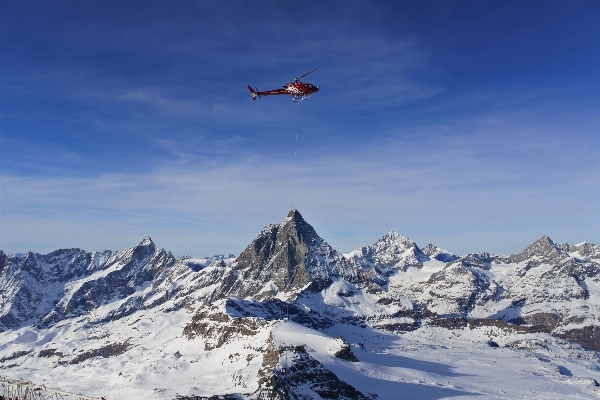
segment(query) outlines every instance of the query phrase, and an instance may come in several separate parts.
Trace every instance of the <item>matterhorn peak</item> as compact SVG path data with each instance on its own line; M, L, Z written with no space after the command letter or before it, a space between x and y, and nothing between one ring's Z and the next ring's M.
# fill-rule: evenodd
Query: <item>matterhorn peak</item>
M300 242L308 243L319 246L323 240L318 235L312 226L304 220L301 214L295 209L291 209L286 217L279 226L280 238L282 234L289 240L290 235Z
M240 255L236 261L235 269L243 271L244 280L258 282L263 285L269 283L275 286L277 291L298 291L310 285L319 290L331 283L332 278L342 277L350 281L356 280L356 271L342 255L338 253L320 238L311 225L305 221L296 209L291 209L280 225L271 224L262 229L260 234ZM257 288L250 288L247 283L245 287L250 289L238 295L241 297L253 295ZM262 285L258 290L264 291Z
M292 208L289 212L286 217L282 222L281 224L282 226L291 223L295 225L297 225L300 223L305 223L305 221L300 213L297 209Z
M150 236L146 236L140 243L139 246L155 246L155 245L152 240Z

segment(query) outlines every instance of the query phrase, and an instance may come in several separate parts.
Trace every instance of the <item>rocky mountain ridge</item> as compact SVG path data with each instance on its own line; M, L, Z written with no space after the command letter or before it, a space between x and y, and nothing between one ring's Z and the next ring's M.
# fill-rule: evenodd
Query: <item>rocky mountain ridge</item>
M54 366L96 362L96 358L117 358L135 354L137 346L155 346L144 341L146 327L175 315L182 319L177 336L215 356L238 343L245 343L246 360L244 384L253 391L233 387L225 391L249 398L308 398L313 398L328 385L337 387L349 398L365 398L372 395L348 388L323 371L313 375L301 368L326 368L312 357L305 343L297 343L297 367L294 376L329 376L328 382L301 389L290 382L281 382L281 370L257 361L274 348L264 339L281 324L306 328L316 332L359 331L400 335L444 329L462 336L469 332L494 332L493 341L497 346L520 348L523 338L537 335L565 346L581 346L589 351L600 351L599 317L600 293L600 246L589 243L575 245L557 244L545 235L518 254L501 256L483 252L458 256L431 244L422 249L408 238L391 231L373 244L342 255L323 240L295 209L281 223L266 225L255 240L236 258L218 257L206 262L186 257L178 258L158 247L146 236L139 245L125 251L86 252L78 249L58 250L49 254L10 255L0 251L0 330L8 337L17 331L17 338L0 347L0 368L19 369L25 360L55 362ZM67 350L78 332L89 332L103 341L100 347L84 341L73 357ZM127 333L112 333L111 329L122 325L127 320ZM288 354L289 344L283 343L276 354Z

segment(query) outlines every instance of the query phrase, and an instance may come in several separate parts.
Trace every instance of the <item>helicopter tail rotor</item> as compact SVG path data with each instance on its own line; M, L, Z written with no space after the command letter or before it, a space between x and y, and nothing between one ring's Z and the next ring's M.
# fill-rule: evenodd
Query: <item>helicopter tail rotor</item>
M250 85L247 85L247 88L250 90L253 100L257 100L256 99L258 96L260 99L260 95L258 93L258 89L254 90Z

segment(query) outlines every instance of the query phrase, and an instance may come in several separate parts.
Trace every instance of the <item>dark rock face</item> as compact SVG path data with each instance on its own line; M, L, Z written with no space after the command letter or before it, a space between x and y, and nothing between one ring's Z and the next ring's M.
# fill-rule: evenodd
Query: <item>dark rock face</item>
M279 348L265 352L263 356L263 365L259 373L259 389L249 397L252 399L287 400L305 400L317 398L351 400L366 400L372 398L366 396L345 382L340 380L337 376L308 354L303 346ZM310 388L315 395L302 394L298 390L301 386ZM287 358L288 368L281 368L277 365Z
M48 349L43 349L38 352L37 356L46 358L53 357L64 357L65 355L61 352L56 349L52 348L46 348Z
M588 350L600 351L600 327L592 325L577 329L573 329L562 332L555 333L555 336L577 343L581 344L582 347Z
M6 254L1 250L0 251L0 275L3 271L6 263L6 258L7 258Z
M293 303L289 302L285 302L278 299L272 299L265 301L252 301L229 298L226 302L227 314L233 316L244 318L258 318L265 321L280 321L286 319L316 330L322 330L330 327L334 325L335 321L313 310L308 310Z
M272 225L264 229L260 236L238 257L236 269L244 270L243 279L250 281L255 281L259 284L272 281L278 290L299 290L314 282L310 275L304 262L308 252L308 248L301 234L293 229L282 230L276 225ZM248 288L247 293L252 292L259 288Z
M549 333L550 329L543 325L517 325L511 324L501 320L489 319L480 319L470 318L465 320L470 330L477 327L488 326L499 328L503 330L508 332L525 333Z
M30 351L18 351L13 353L8 356L3 357L0 359L0 363L4 363L7 361L8 361L20 358L30 353Z
M122 343L110 343L96 349L89 350L81 353L72 359L68 361L59 361L59 364L77 364L82 362L88 359L97 357L108 358L113 356L117 356L124 353L130 349L133 345L128 340Z
M541 325L547 327L550 332L559 325L562 319L559 315L552 313L535 313L537 314L532 314L522 317L526 324L533 325Z
M252 296L263 290L265 284L272 283L277 291L297 291L307 288L314 290L321 290L330 284L332 278L341 277L349 281L356 282L359 278L357 270L340 254L333 249L317 235L313 228L305 221L297 210L291 210L285 220L279 225L269 225L264 228L259 236L237 257L235 269L239 271L242 279L233 292L240 297Z

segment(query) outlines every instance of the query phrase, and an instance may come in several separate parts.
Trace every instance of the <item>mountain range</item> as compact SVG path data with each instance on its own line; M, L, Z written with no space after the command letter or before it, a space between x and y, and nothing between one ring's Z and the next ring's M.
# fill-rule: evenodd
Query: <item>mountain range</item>
M205 259L179 258L154 244L149 236L126 251L63 249L47 254L0 254L0 373L92 396L169 399L180 398L305 399L467 398L475 395L502 398L594 398L598 395L600 336L600 246L590 243L560 244L545 235L519 253L505 256L483 252L459 256L430 244L421 248L409 238L391 231L373 244L343 255L332 248L294 208L280 224L268 224L239 256L218 256Z

